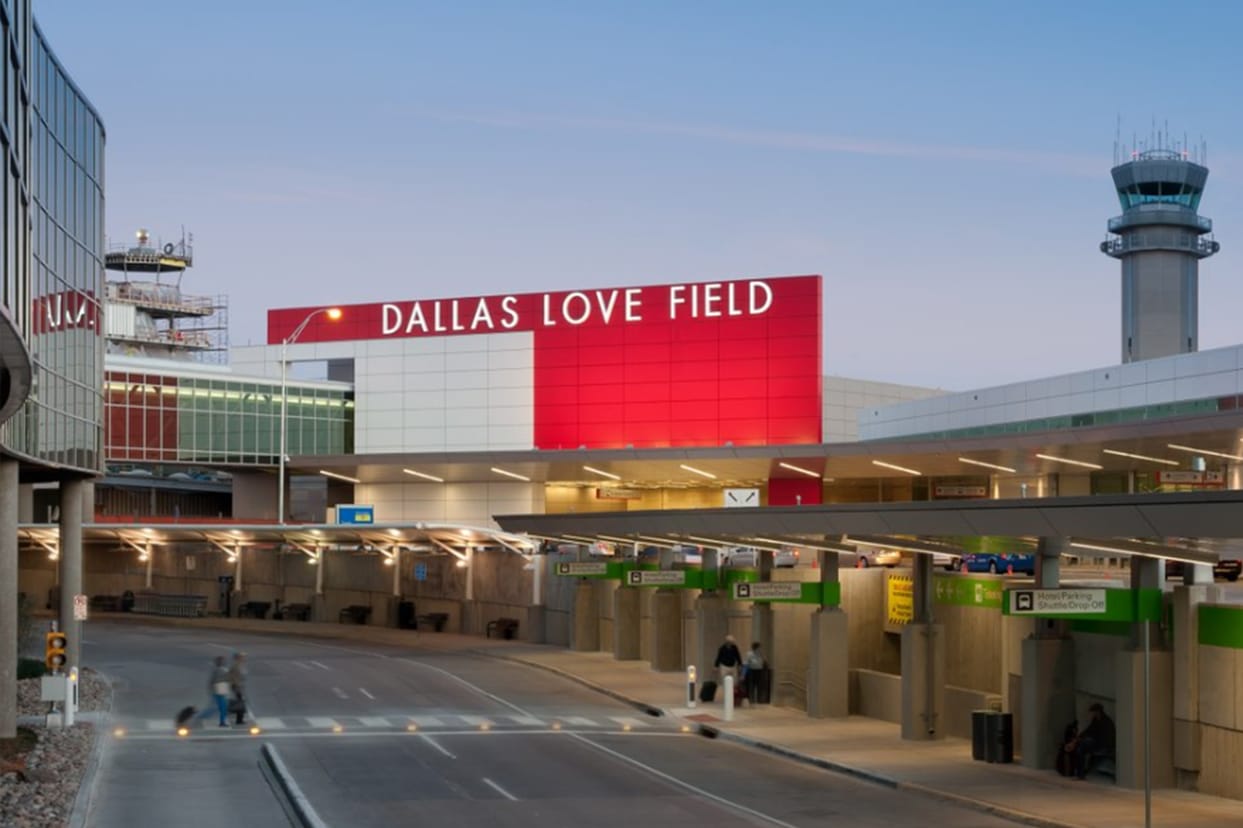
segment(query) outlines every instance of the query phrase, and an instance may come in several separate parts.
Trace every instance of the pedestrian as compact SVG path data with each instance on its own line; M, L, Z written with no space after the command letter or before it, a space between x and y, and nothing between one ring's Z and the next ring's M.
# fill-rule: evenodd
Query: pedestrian
M718 669L720 679L723 685L726 675L738 678L738 670L742 664L742 656L733 635L727 635L719 648L713 665Z
M757 703L762 672L767 665L761 651L761 643L757 641L753 643L744 663L744 679L746 690L746 698L752 704Z
M224 728L229 727L228 718L228 699L230 690L229 671L225 656L221 655L214 658L213 667L209 676L208 689L219 718L219 727ZM204 719L210 716L213 711L210 705L197 714L196 719Z
M233 661L228 672L228 678L233 697L230 706L235 714L235 723L240 726L244 724L247 711L246 696L246 686L247 676L246 655L242 652L234 652Z

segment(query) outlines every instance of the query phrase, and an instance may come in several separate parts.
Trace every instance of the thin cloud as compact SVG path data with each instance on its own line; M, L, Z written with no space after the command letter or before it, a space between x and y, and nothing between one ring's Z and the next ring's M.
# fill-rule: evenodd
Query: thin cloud
M705 125L606 118L537 115L522 113L457 113L438 111L416 111L414 115L427 119L509 129L536 129L555 128L674 136L757 147L825 153L928 160L947 160L1000 163L1032 166L1078 176L1100 177L1101 158L1024 149L907 143L888 140L776 130L749 129L709 124Z

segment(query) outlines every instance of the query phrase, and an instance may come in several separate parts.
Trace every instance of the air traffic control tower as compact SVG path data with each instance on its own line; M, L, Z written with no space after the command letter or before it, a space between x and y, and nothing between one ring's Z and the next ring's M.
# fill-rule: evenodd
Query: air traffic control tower
M1151 149L1131 153L1131 160L1113 167L1111 172L1123 213L1108 222L1109 237L1100 245L1102 253L1121 260L1122 308L1122 363L1198 351L1198 262L1219 251L1219 243L1212 239L1212 221L1197 213L1209 169L1190 160L1186 149Z

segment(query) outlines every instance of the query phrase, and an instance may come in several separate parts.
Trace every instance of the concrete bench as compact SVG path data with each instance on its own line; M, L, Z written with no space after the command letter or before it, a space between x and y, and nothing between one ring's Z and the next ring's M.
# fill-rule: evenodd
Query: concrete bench
M291 603L282 606L273 614L273 618L277 620L288 620L309 621L311 613L311 605L303 603Z
M516 637L519 626L519 620L514 618L497 618L487 623L485 630L486 637L491 638L494 632L497 637L505 639L512 639Z
M429 613L417 616L418 627L432 629L437 632L443 632L449 618L449 613Z
M351 605L340 609L338 617L340 623L345 623L366 624L372 610L371 606L355 605Z
M238 618L251 617L261 619L266 618L268 612L272 606L271 602L255 601L246 601L239 605L238 610Z

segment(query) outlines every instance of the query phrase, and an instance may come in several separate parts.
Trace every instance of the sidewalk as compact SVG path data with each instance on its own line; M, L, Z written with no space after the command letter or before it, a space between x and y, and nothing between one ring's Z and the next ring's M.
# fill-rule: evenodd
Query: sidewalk
M651 672L646 662L618 662L608 653L580 653L549 646L444 633L424 633L376 627L320 623L263 621L247 619L168 619L115 616L117 620L162 622L177 626L210 627L266 634L291 634L311 637L447 649L469 649L556 672L626 703L682 721L710 735L895 788L913 791L1036 826L1083 828L1141 828L1144 824L1144 792L1120 789L1103 782L1081 782L1011 764L993 764L972 760L970 743L960 739L920 742L902 741L898 725L866 718L812 719L799 710L770 706L736 708L732 722L722 721L722 703L687 705L685 675ZM1184 791L1161 789L1152 791L1152 825L1162 828L1243 828L1243 802Z

